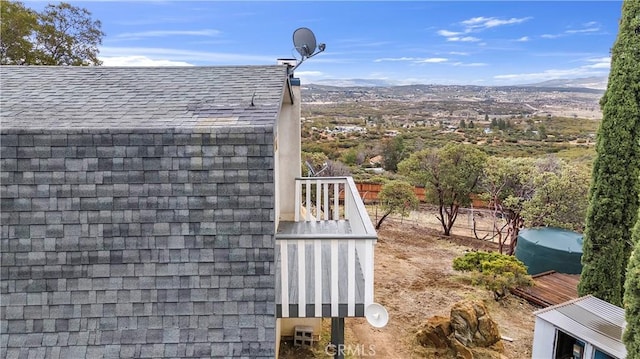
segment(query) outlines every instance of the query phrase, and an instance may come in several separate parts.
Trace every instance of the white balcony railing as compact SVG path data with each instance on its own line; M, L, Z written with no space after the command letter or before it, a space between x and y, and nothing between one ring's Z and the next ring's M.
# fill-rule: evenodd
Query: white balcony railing
M377 235L355 185L351 177L320 177L318 178L297 178L294 198L297 210L294 216L294 222L280 222L276 236L277 276L276 299L279 317L332 317L363 316L365 307L373 302L373 282L374 246L377 239Z

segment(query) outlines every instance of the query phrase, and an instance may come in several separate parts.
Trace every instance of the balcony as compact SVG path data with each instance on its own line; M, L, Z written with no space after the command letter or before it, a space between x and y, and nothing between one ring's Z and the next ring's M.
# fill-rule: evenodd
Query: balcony
M276 313L279 318L327 317L338 318L364 316L364 309L373 302L374 246L377 240L377 235L355 185L351 177L296 178L294 200L297 205L293 221L280 222L276 235Z

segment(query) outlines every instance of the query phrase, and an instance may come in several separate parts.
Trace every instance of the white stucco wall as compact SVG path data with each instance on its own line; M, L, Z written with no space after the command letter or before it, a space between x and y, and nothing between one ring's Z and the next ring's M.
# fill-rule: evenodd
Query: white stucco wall
M294 198L295 178L301 176L301 135L300 122L301 100L300 86L292 86L293 100L293 104L287 99L284 100L279 118L277 124L275 148L276 152L276 205L277 221L281 220L285 220L289 221L294 219Z

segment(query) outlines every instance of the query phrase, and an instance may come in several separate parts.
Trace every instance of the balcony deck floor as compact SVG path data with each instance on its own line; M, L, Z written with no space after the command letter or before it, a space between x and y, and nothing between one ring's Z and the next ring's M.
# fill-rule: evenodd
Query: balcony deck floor
M324 236L329 235L340 236L352 234L351 226L348 220L325 220L321 221L301 221L297 222L291 221L280 221L278 231L275 237L293 237L297 238L312 237L320 234Z

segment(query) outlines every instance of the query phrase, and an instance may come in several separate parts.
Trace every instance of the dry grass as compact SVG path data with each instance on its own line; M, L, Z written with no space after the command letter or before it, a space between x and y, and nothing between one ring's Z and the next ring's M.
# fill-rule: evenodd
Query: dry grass
M435 315L448 315L451 307L455 302L465 299L478 299L484 302L493 318L498 324L502 334L512 338L514 342L504 342L506 358L527 358L531 356L534 320L533 311L538 309L518 297L510 297L500 302L494 301L491 293L483 288L473 286L467 276L452 269L452 259L471 250L496 250L496 244L489 241L480 241L457 233L465 233L463 228L456 228L451 237L442 236L436 220L429 220L429 214L412 215L410 221L395 219L386 221L378 232L379 238L375 251L375 301L383 305L389 313L390 321L385 328L375 328L368 324L364 318L346 318L345 343L352 348L374 349L374 353L364 351L365 355L355 355L348 353L347 358L361 358L370 357L390 359L429 358L454 358L450 352L440 353L419 346L415 340L415 333L425 320ZM330 338L329 322L327 318L321 340L312 351L286 350L284 358L329 358L323 350ZM376 213L370 213L373 220Z

